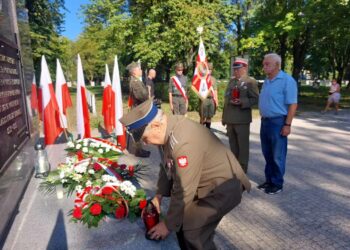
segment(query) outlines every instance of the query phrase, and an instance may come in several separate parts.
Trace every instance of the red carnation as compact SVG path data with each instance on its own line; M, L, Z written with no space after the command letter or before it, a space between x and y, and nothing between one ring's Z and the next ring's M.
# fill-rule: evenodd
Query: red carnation
M100 164L96 162L95 162L93 166L94 170L96 171L100 171L102 168Z
M141 200L139 204L139 208L142 209L146 207L147 203L148 202L144 199L145 200Z
M112 162L111 165L112 168L118 168L119 166L117 162Z
M80 150L76 152L77 158L78 156L78 161L80 161L84 159L83 152Z
M112 187L107 187L109 186L105 187L102 189L102 194L107 195L108 195L112 194L114 190L113 189Z
M101 214L102 208L102 206L98 203L93 204L90 208L90 213L95 216Z
M82 217L82 211L81 207L75 207L75 208L72 215L73 215L73 217L77 219L81 219Z
M125 217L125 212L126 214L125 207L122 205L121 205L118 207L117 208L115 212L115 216L117 219L121 219L121 218Z
M119 165L119 166L121 170L125 170L127 166L125 165L127 164L123 164Z
M132 177L134 174L134 166L130 165L132 166L129 166L129 175Z

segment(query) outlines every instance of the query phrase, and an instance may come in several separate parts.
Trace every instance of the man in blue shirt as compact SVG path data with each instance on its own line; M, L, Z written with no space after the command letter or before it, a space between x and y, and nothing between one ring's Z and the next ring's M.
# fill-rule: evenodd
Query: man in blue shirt
M259 185L258 189L264 190L268 194L275 194L281 192L283 187L287 149L287 137L291 132L291 125L297 109L297 85L294 79L280 69L281 63L281 57L274 53L265 55L263 62L263 70L267 76L262 87L259 100L259 108L261 117L261 124L260 135L262 150L266 163L265 168L265 183Z

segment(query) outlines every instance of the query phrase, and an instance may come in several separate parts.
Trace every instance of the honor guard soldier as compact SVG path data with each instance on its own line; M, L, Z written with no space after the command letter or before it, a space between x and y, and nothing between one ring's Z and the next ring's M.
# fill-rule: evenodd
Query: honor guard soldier
M168 116L158 109L152 100L148 100L126 114L120 120L134 137L136 141L140 140L147 144L158 145L162 150L162 162L160 169L156 195L152 201L159 210L161 201L163 196L170 196L170 204L165 219L148 231L150 239L165 239L171 230L176 232L181 249L215 249L213 238L215 229L223 217L241 202L242 192L251 188L250 183L232 152L212 133L205 127L180 115Z
M130 77L129 86L130 96L132 104L132 109L136 107L140 104L149 99L149 93L147 88L140 79L142 76L142 71L138 63L134 62L133 62L127 66L127 68L129 72ZM150 153L150 152L142 149L142 144L138 142L136 142L135 147L136 147L135 156L140 157L149 157Z
M187 77L183 75L183 72L184 68L182 63L177 63L175 67L175 76L172 76L169 82L169 99L170 107L174 115L184 115L187 113L188 105L188 99L186 91L187 87Z
M210 63L208 63L209 73L210 74L209 78L210 84L211 82L212 89L209 93L206 99L200 102L201 103L199 112L200 118L200 123L204 125L208 128L210 129L211 125L211 118L215 115L216 109L217 105L218 107L217 88L216 80L212 75L213 65Z
M225 99L222 120L223 125L226 125L229 142L231 150L238 160L245 173L247 174L249 157L249 147L250 125L252 121L252 106L258 104L259 92L255 79L248 76L248 61L243 58L237 58L233 64L233 76L228 85L225 94Z

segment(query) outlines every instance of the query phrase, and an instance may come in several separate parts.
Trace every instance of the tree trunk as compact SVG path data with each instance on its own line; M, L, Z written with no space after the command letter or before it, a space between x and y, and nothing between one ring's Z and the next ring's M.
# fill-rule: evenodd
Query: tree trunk
M278 37L280 44L280 50L279 52L282 60L281 65L281 69L284 70L285 70L285 65L287 49L287 33L283 33L282 35Z
M300 73L303 67L306 53L309 41L309 37L310 29L307 27L304 33L302 34L298 37L294 39L293 44L293 71L292 75L298 84L298 87L300 87L299 79Z

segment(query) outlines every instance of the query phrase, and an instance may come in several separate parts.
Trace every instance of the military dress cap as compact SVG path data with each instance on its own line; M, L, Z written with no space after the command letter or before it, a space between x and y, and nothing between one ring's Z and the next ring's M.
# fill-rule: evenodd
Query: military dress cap
M175 65L175 69L178 70L183 70L184 68L183 64L182 63L178 63Z
M139 64L137 62L133 62L131 63L127 66L127 70L128 70L130 74L134 69L139 67Z
M231 68L236 69L248 66L248 60L243 58L236 58L233 64L233 67Z
M154 103L153 99L149 99L131 110L131 111L124 115L123 116L120 120L120 121L132 135L136 143L137 142L141 139L141 138L147 125L155 118L158 112L158 108L157 107Z

